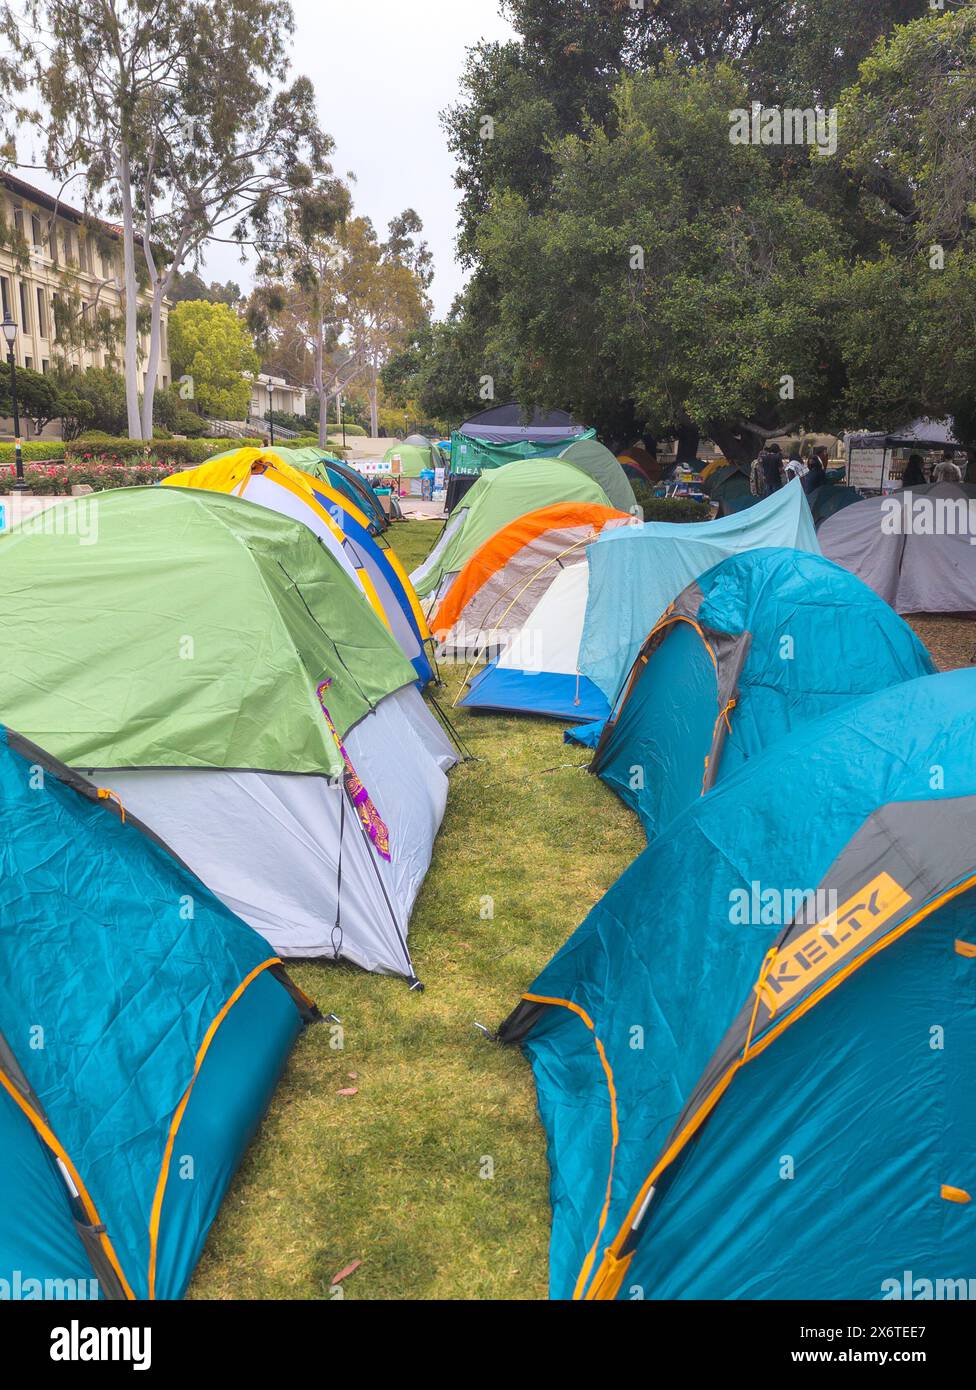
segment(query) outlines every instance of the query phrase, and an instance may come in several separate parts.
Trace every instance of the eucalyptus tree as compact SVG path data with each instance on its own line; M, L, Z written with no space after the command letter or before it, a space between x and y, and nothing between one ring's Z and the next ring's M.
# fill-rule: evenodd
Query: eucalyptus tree
M319 127L313 85L303 77L285 86L289 65L287 47L295 24L287 0L149 0L2 0L3 23L38 101L33 107L22 103L17 115L44 137L47 165L57 177L84 174L91 209L121 222L125 311L125 369L129 435L151 437L153 398L162 349L161 320L166 295L184 266L197 267L208 242L223 241L244 247L259 244L272 230L282 202L301 206L338 194L329 159L333 142ZM149 349L140 417L138 369L140 281L150 298Z

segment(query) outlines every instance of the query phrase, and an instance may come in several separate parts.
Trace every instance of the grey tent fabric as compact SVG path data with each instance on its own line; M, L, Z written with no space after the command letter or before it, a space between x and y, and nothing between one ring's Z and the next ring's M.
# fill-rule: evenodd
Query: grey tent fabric
M859 577L900 613L937 613L976 612L976 534L976 487L969 485L939 484L917 487L852 504L824 521L817 534L824 555Z
M526 416L517 402L509 402L480 412L463 423L459 434L500 444L524 441L536 443L550 443L586 433L586 427L574 421L568 412L560 410L542 412L537 408Z
M575 442L562 451L559 457L569 462L589 475L602 487L612 506L622 511L630 511L636 506L636 499L630 482L623 468L614 455L602 444L593 437Z

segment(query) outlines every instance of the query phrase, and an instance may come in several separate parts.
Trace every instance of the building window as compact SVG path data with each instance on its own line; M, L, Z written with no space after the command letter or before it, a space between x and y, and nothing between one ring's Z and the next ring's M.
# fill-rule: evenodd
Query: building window
M46 375L49 371L50 363L48 359L42 359L42 373Z
M25 368L29 370L33 370L33 358L30 356L25 356Z
M10 281L5 277L0 277L0 308L4 317L10 313L11 304L10 293Z
M21 315L21 329L26 334L30 334L31 330L29 305L30 305L29 295L26 283L22 279L19 284L19 295Z
M36 292L37 306L37 327L40 337L45 338L48 336L47 331L47 322L45 298L43 288L38 287Z
M22 207L15 207L14 212L14 220L15 230L19 238L23 239L25 235L24 222L24 212Z
M43 245L43 235L41 221L38 215L32 213L31 217L32 239L32 244L36 249L41 250Z

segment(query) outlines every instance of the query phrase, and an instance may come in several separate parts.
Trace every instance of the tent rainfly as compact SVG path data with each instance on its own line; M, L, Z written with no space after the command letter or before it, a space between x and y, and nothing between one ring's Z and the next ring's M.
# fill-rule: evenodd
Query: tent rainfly
M971 1271L976 1215L976 712L976 671L964 670L916 679L860 698L795 730L679 814L604 897L530 988L501 1031L502 1040L522 1043L532 1063L549 1147L553 1214L549 1288L556 1299L873 1299L898 1296L905 1269L954 1278ZM953 1040L942 1049L927 1046L934 1019ZM794 1159L794 1180L781 1182L783 1154ZM933 765L953 771L944 786L931 776Z
M580 673L600 689L611 706L649 633L670 604L687 585L721 559L738 552L765 547L790 547L819 554L816 532L807 502L799 482L793 482L748 510L703 523L655 523L605 530L589 552L589 591L579 658Z
M344 492L281 461L281 454L244 449L163 479L165 485L233 494L304 523L334 553L393 635L413 665L421 684L430 681L433 673L425 646L431 637L421 606L396 552L381 538L370 534L368 518Z
M885 497L870 498L847 506L822 522L817 536L824 554L859 577L899 613L976 613L976 486L944 483L903 489Z
M592 478L569 462L545 457L528 467L516 462L484 473L452 512L437 543L426 560L410 577L416 592L431 609L443 600L456 576L479 547L509 523L530 512L560 502L611 506L606 493Z
M690 584L669 607L644 644L609 721L600 730L586 725L579 736L596 747L591 768L640 816L650 841L685 807L792 730L865 694L935 672L927 651L909 627L862 582L822 557L793 549L760 549L727 558Z
M0 707L15 728L117 795L123 806L151 826L223 902L264 936L278 955L345 958L367 969L401 974L416 982L406 942L409 917L443 813L453 750L417 690L414 669L337 559L304 524L233 496L183 486L120 490L62 504L10 534L0 546L0 641L7 656L0 670Z
M3 872L0 876L0 1298L171 1299L182 1297L229 1182L263 1113L303 1021L320 1015L290 981L265 940L231 913L144 825L87 781L20 736L0 727L0 807L3 829ZM193 1181L179 1181L180 1157L193 1155Z

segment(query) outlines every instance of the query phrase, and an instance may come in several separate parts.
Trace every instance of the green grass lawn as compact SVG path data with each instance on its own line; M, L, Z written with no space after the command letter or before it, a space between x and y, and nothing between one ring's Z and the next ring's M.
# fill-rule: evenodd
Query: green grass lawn
M411 925L410 952L427 992L410 994L402 980L326 964L297 964L291 972L300 986L343 1022L342 1049L328 1024L306 1029L215 1223L190 1291L197 1298L328 1298L332 1277L355 1259L364 1263L343 1285L344 1297L364 1299L543 1298L547 1292L548 1172L530 1068L521 1053L486 1041L474 1028L475 1020L495 1028L553 953L644 846L639 823L598 780L582 770L586 753L562 743L562 725L551 721L472 716L454 710L452 717L475 758L453 770L447 812ZM392 527L391 538L409 570L424 557L441 529L434 522L414 521ZM449 707L463 675L460 668L446 668L438 701Z

